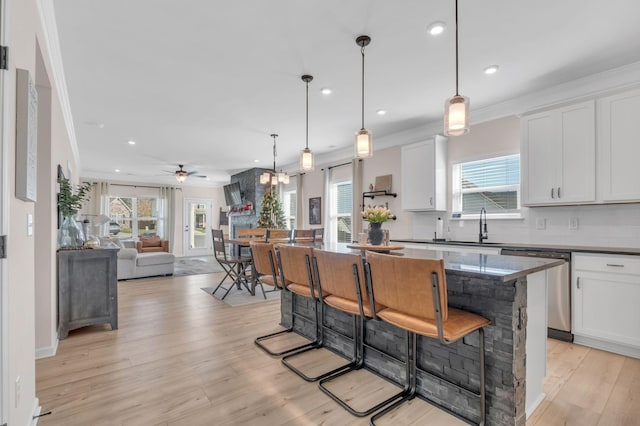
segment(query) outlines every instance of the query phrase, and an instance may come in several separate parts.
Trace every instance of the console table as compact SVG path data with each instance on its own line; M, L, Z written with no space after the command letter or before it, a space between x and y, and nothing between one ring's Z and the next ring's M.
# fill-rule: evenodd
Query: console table
M70 330L90 325L109 323L114 331L117 327L117 249L88 249L84 250L61 250L57 252L58 272L58 339L63 339L67 337Z

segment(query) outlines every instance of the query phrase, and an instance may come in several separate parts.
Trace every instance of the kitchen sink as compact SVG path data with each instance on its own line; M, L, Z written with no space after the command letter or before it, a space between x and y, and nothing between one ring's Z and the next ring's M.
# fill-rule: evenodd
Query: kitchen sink
M485 245L503 245L503 243L495 242L487 242L479 243L476 241L461 241L451 240L453 241L449 241L437 242L437 244L465 244L482 246Z

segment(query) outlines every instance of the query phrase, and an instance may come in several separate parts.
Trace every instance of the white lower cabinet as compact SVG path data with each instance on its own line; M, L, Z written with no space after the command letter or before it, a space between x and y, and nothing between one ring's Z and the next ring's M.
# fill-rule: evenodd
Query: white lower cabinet
M576 343L626 355L640 358L640 256L608 255L580 253L574 253L572 257L572 327Z

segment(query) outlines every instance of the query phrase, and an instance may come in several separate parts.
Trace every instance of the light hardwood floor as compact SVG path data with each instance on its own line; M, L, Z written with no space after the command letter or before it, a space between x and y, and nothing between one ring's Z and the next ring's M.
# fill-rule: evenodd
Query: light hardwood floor
M51 410L53 414L40 418L40 425L329 425L367 425L367 419L353 417L322 393L315 383L305 382L254 345L253 338L276 329L279 319L279 300L231 308L199 289L216 285L221 276L217 274L119 282L119 330L111 332L109 326L94 326L72 331L67 339L61 341L55 357L40 360L36 362L37 394L44 412ZM548 347L548 377L545 384L547 398L528 421L529 425L640 425L640 360L550 340ZM461 421L417 399L387 420L384 424L459 425ZM361 384L363 389L375 389L367 377L352 377L351 382Z

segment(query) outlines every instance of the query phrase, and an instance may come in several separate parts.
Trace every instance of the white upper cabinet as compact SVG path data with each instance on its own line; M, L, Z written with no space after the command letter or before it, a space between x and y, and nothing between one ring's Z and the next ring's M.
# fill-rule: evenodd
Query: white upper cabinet
M525 116L521 120L522 140L521 150L523 205L554 205L592 203L596 201L595 160L595 113L594 100L584 102Z
M402 202L402 209L413 211L446 210L446 138L438 135L433 138L425 141L403 146L401 158L402 193L400 194Z
M598 150L599 190L600 198L605 202L619 202L640 201L640 139L638 129L640 122L640 89L598 99Z

